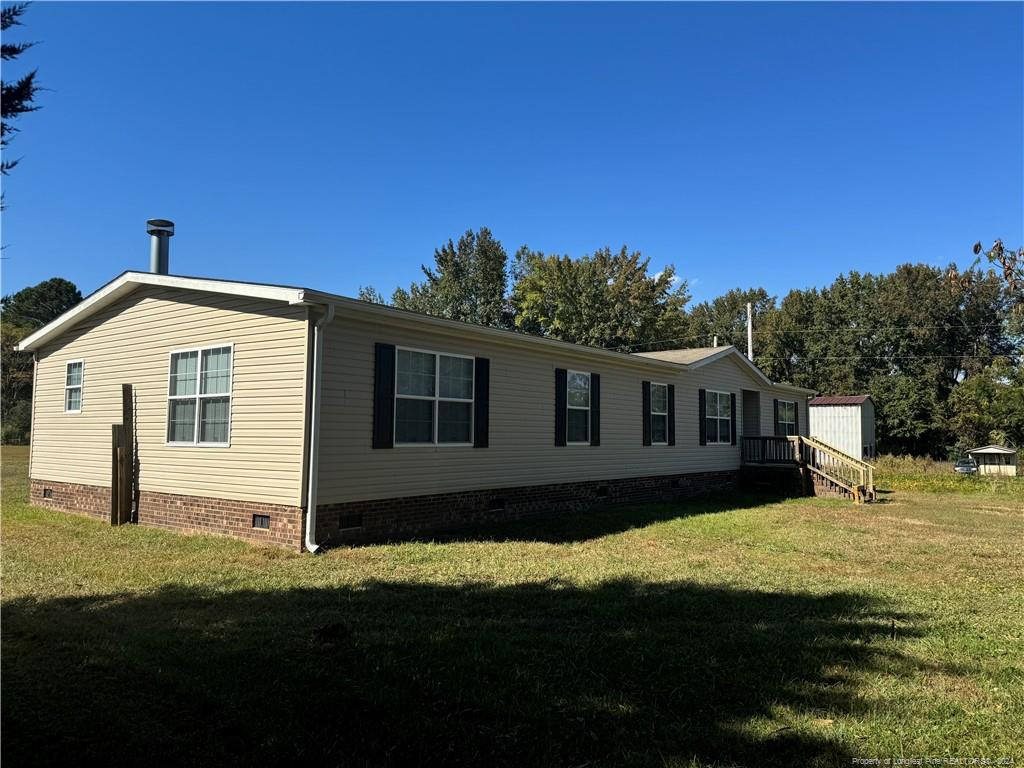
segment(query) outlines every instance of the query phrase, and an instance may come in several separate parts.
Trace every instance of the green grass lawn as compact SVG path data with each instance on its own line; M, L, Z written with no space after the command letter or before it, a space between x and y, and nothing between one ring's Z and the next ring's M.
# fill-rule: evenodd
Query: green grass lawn
M7 765L52 764L430 764L535 766L702 765L851 765L853 758L1014 758L1024 762L1024 486L1014 482L969 493L891 491L875 506L806 498L770 504L747 498L614 509L480 531L447 541L336 549L315 557L210 537L188 537L130 526L117 529L83 518L27 506L25 448L4 448L3 461L2 556L2 750Z

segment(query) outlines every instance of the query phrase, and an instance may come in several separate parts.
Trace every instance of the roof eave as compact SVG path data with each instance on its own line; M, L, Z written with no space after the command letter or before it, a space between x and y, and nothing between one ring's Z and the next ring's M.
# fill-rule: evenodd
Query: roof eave
M459 334L472 333L509 345L535 348L539 346L571 354L597 356L619 364L652 370L675 371L693 370L731 355L738 357L765 386L796 392L814 394L814 390L773 382L751 361L734 346L723 347L721 351L691 363L680 363L647 356L629 354L501 329L482 326L436 317L305 288L127 271L119 275L84 299L79 304L25 338L18 345L18 351L34 351L76 323L81 321L141 286L148 285L203 291L285 302L290 305L304 306L334 304L336 308L390 323L426 325Z
M813 396L817 394L817 390L812 389L786 383L779 383L773 382L771 386L778 388L794 392L802 393L809 396Z
M252 283L244 283L211 279L126 271L92 293L76 305L25 338L17 346L18 351L34 351L57 336L69 327L85 319L140 287L146 285L196 290L281 301L291 304L303 304L303 289Z
M593 355L624 365L666 371L676 371L687 370L689 366L674 362L638 356L601 348L583 345L509 330L478 325L423 314L355 299L312 291L305 291L307 301L320 304L331 302L341 311L371 317L376 321L400 325L424 325L462 335L469 333L485 337L496 342L514 346L535 348L539 346L566 353L581 355Z

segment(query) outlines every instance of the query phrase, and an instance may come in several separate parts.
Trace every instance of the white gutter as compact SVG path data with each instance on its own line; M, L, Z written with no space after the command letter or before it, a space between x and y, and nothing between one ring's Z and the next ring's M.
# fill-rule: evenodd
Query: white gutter
M309 432L309 445L307 479L307 506L305 520L305 547L310 553L318 552L319 546L316 542L316 519L321 398L322 382L323 328L333 320L335 312L335 304L329 301L326 305L326 312L314 325L313 363L311 401L311 416Z

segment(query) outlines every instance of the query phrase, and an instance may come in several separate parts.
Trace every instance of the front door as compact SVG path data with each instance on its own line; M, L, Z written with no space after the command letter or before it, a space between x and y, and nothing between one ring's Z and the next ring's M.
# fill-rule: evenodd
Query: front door
M743 435L748 437L761 435L761 420L760 391L742 390L742 423Z

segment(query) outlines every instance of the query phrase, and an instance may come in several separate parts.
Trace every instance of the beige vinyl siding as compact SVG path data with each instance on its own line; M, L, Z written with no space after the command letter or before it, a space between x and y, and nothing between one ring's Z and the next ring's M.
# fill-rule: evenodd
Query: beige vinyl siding
M467 489L506 487L738 468L740 459L740 445L698 445L698 389L703 387L736 393L739 412L741 388L758 389L760 384L743 365L727 358L687 373L678 368L644 369L638 363L598 360L585 352L536 350L475 338L470 328L460 333L418 329L407 324L379 323L343 315L327 328L325 340L318 502L327 503L430 494ZM490 431L488 448L429 446L371 449L373 402L374 344L378 342L444 353L490 358ZM557 367L601 374L601 445L554 446L554 372ZM644 379L676 385L676 446L642 446L641 383ZM771 394L764 392L761 399L771 405Z
M295 505L301 505L306 401L307 308L263 300L146 286L90 318L39 351L33 405L31 477L100 486L110 486L110 424L121 422L121 384L130 382L135 389L140 489L151 491ZM233 344L230 447L166 445L169 353L218 344ZM63 408L65 362L84 359L83 406L80 414L65 414Z

